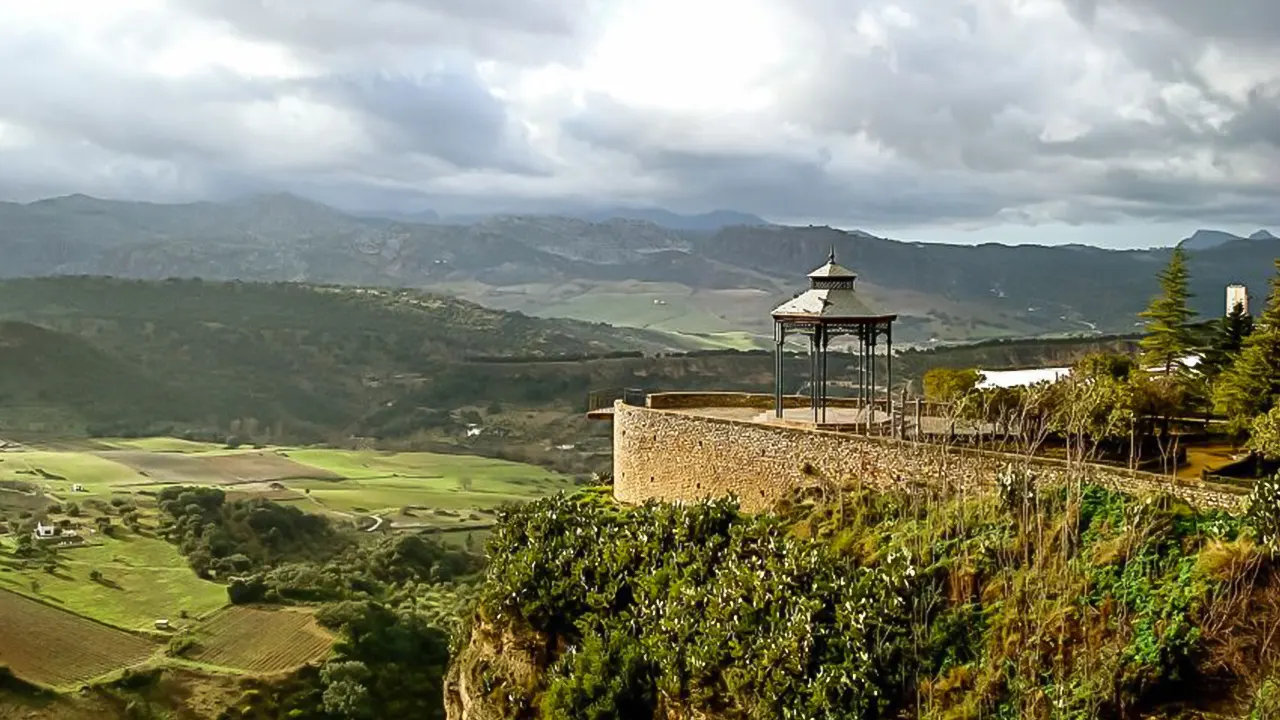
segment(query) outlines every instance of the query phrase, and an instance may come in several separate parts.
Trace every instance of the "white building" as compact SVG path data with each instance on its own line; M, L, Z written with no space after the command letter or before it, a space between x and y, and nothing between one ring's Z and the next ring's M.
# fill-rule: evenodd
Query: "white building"
M1239 284L1231 284L1226 287L1226 314L1230 314L1234 309L1236 305L1242 305L1245 313L1249 313L1248 295L1246 286Z
M978 370L980 378L977 388L982 389L1024 387L1046 382L1053 383L1069 375L1072 370L1068 367L1053 367L1051 368L1041 368L1017 370Z
M58 528L53 525L45 525L39 521L33 533L36 538L40 539L44 539L56 537L60 534Z
M1046 383L1055 383L1070 376L1072 372L1071 367L1049 367L1017 370L990 370L978 369L979 376L978 389L1025 387ZM1191 354L1178 359L1176 363L1189 371L1195 372L1203 357L1198 354ZM1164 367L1146 367L1147 371L1152 373L1163 372Z

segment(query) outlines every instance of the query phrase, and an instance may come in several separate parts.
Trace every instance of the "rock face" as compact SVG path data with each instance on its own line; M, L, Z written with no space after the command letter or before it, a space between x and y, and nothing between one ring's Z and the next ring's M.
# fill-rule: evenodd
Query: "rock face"
M547 670L565 648L553 638L529 631L519 632L501 628L491 622L477 619L470 632L466 643L451 660L445 680L444 697L447 720L533 720L538 717L536 698L545 688ZM723 716L706 710L695 710L662 698L654 713L654 720L722 720Z
M541 685L552 655L549 638L535 633L518 634L509 629L501 629L489 622L477 618L472 628L467 642L452 660L445 681L445 707L448 720L504 720L534 717L533 699Z

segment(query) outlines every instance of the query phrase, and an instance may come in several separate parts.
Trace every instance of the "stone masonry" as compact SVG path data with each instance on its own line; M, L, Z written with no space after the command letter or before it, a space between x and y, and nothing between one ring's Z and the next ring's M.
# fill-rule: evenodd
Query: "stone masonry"
M1071 467L1061 461L820 430L699 415L696 409L677 410L616 404L614 411L614 494L619 501L638 504L650 500L677 502L736 495L745 511L767 510L797 487L857 480L877 488L948 478L965 487L992 486L998 471L1010 466L1027 467L1044 482L1062 482L1075 473L1084 473L1083 480L1135 495L1166 491L1202 508L1242 509L1244 498L1240 493L1190 480L1175 481L1159 475L1097 465ZM650 405L676 405L653 395Z

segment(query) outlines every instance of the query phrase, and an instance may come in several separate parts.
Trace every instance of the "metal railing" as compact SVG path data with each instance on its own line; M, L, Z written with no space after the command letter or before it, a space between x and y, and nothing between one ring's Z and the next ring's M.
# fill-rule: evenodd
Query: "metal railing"
M612 408L617 401L621 400L625 404L633 406L642 407L647 404L648 391L634 388L612 388L601 390L592 391L588 394L587 405L587 412L595 412Z

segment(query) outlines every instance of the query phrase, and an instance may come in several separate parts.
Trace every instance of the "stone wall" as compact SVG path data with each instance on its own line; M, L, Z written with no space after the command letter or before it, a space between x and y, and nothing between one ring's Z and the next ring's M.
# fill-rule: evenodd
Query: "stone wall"
M1001 469L1010 465L1029 466L1043 481L1062 482L1073 472L1084 472L1084 480L1136 495L1159 491L1171 492L1200 507L1214 507L1237 511L1244 501L1240 493L1194 481L1173 481L1163 476L1095 465L1073 470L1060 461L824 431L816 429L721 419L656 408L617 404L614 417L614 494L622 502L641 503L647 500L688 501L735 494L747 511L767 510L795 488L828 482L841 483L855 479L878 488L945 477L965 486L990 486Z

